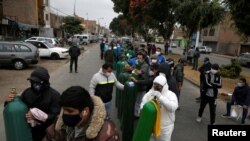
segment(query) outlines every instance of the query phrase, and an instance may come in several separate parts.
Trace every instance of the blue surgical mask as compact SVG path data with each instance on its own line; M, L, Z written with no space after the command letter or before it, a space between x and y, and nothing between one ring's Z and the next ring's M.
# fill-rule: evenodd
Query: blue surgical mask
M210 62L208 61L204 61L204 64L208 64Z
M74 127L83 119L79 116L81 115L71 115L63 114L62 119L63 117L63 121L65 125L70 127Z

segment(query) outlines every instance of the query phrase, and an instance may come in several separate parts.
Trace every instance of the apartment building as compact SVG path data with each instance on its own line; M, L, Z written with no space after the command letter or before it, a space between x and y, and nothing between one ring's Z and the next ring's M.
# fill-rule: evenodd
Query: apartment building
M202 31L202 37L203 45L205 45L210 46L213 50L213 52L220 54L230 55L234 56L244 52L250 52L250 48L249 43L243 40L242 36L238 33L236 28L234 26L229 14L227 14L221 22L215 26L206 28L205 27Z

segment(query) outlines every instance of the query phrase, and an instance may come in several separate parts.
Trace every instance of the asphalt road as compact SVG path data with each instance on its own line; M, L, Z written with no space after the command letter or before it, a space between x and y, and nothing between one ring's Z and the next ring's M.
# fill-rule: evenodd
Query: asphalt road
M194 100L198 95L199 91L198 87L192 84L185 80L183 87L180 100L180 104L181 110L176 112L176 117L175 128L172 137L172 141L182 141L186 140L199 141L207 141L207 126L209 123L209 118L208 105L204 112L203 118L201 123L197 123L195 120L198 112L199 104ZM51 82L52 86L60 92L62 92L67 88L71 86L78 85L82 86L87 89L89 85L90 80L94 73L98 72L103 62L103 61L99 59L99 47L97 44L96 47L92 47L87 50L79 59L79 73L69 73L69 64L64 65L56 70L51 75ZM224 119L219 116L225 112L225 103L222 101L218 101L216 123L219 124L239 124L239 121L235 121L230 119ZM4 126L2 117L3 105L0 105L0 110L1 114L0 119L0 141L5 141L4 132ZM119 124L116 117L117 113L115 108L113 107L112 118L116 123L119 128ZM116 98L114 96L113 100ZM249 121L246 122L249 124Z

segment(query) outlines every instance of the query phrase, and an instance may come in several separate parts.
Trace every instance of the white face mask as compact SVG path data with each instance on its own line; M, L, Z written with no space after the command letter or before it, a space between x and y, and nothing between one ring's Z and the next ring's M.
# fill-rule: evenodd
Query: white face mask
M238 83L237 84L238 87L243 87L244 85L244 84L240 82Z
M154 73L151 69L149 72L150 77L151 76L155 75L154 74Z
M111 50L111 48L107 48L110 50Z
M106 71L105 76L109 77L109 76L112 74L107 72Z
M211 69L210 72L213 74L215 74L219 71L217 70Z
M156 51L156 55L160 55L160 52L158 51Z
M151 59L152 63L157 63L157 59L152 59L152 61Z

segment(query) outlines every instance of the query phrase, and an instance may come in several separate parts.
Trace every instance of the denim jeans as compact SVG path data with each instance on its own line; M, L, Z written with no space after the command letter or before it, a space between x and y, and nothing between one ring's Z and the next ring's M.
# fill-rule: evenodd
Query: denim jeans
M104 103L105 105L106 112L108 117L111 117L112 105L112 101L106 103Z

